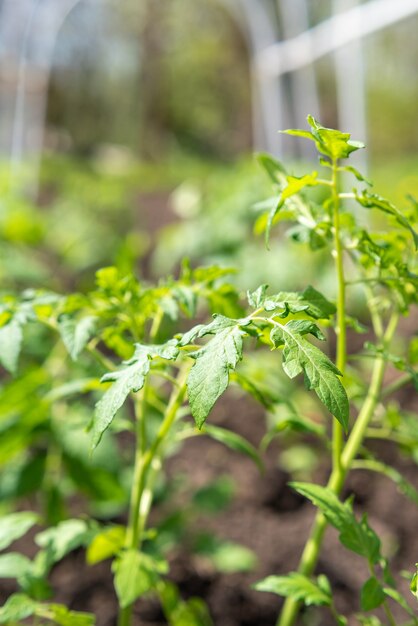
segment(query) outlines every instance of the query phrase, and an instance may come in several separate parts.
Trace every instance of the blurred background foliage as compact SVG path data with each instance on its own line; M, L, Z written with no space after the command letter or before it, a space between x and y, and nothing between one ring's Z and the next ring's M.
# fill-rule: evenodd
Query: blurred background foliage
M253 91L250 54L245 30L228 5L217 0L145 0L141 2L78 2L58 33L49 82L40 176L33 187L31 160L19 170L18 180L6 161L0 173L2 195L0 273L3 288L41 286L60 290L91 287L95 268L114 263L124 272L135 268L148 278L175 271L183 256L189 256L193 263L219 263L238 267L235 280L240 287L254 287L262 281L284 289L298 282L300 247L283 240L268 254L260 237L253 237L254 203L269 195L269 185L253 159ZM380 193L403 207L406 193L418 196L416 109L418 86L415 76L418 41L415 35L418 16L413 16L365 39L367 119L369 124L367 141L370 175ZM329 55L314 64L320 97L323 124L338 126L334 61ZM330 16L333 3L308 3L312 25ZM271 1L272 14L281 29L280 2ZM295 162L293 172L303 169Z

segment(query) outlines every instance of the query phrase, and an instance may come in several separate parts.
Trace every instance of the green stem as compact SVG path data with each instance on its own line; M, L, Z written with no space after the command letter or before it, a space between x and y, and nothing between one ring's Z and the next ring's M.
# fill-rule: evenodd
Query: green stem
M382 338L384 332L382 320L379 313L378 309L376 305L376 298L372 290L366 282L363 286L367 300L367 304L370 314L374 332L377 338L380 339Z
M344 272L343 245L341 240L340 223L340 202L338 184L338 164L337 160L333 160L332 167L332 188L333 210L334 241L335 255L335 265L338 289L337 300L337 326L336 330L337 336L336 364L343 376L346 368L347 354L346 325L346 295L345 290L346 286ZM332 445L333 469L336 470L340 468L343 443L343 433L342 426L335 418L333 421L333 438Z
M390 626L397 626L396 622L392 613L389 606L388 602L385 600L383 603L383 608L385 612L389 622Z
M162 422L158 432L152 444L148 450L143 450L143 437L142 427L143 419L138 420L139 432L137 438L134 471L130 502L130 510L125 542L125 549L139 549L141 545L143 532L149 506L148 500L144 503L144 498L147 494L147 480L150 469L176 417L177 413L183 402L186 390L186 381L189 369L188 367L180 370L177 380L178 384L174 387ZM120 610L118 622L118 626L131 626L133 604Z
M159 331L164 315L163 309L159 309L154 318L152 324L150 331L150 341L153 342L155 341Z
M386 615L388 619L389 623L390 626L397 626L393 615L389 605L386 599L382 602L382 606ZM373 563L369 563L369 568L371 576L375 578L376 579L378 579L377 573Z
M379 356L374 364L369 390L341 456L341 463L339 467L333 469L327 487L337 495L341 492L345 479L362 444L367 428L379 401L386 364L384 356ZM298 571L306 576L311 576L316 566L327 522L322 513L317 513L309 538L306 544L299 564ZM293 626L299 613L300 603L288 597L285 602L280 616L277 622L277 626ZM399 317L398 313L393 313L391 317L382 341L382 347L388 347L395 332Z

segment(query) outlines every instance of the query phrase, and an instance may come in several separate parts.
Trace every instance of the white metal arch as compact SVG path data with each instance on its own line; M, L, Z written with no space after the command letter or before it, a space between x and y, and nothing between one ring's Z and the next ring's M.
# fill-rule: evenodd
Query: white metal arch
M370 0L361 4L356 0L333 0L335 15L310 29L306 12L307 0L277 0L277 5L282 14L285 39L279 42L278 26L272 11L271 0L216 0L230 11L246 38L251 60L253 104L253 135L257 148L268 149L276 153L281 151L280 138L276 130L287 125L283 105L281 77L285 74L290 74L294 83L297 102L315 112L319 111L319 103L315 97L312 63L322 57L333 52L337 69L337 81L343 66L353 74L350 81L339 82L339 122L355 133L360 119L359 135L365 136L365 111L362 60L360 42L366 36L389 26L418 12L418 0ZM0 154L9 155L15 172L26 153L40 154L48 88L54 48L61 28L74 7L83 1L104 4L104 0L4 0L0 6L0 58L3 80L9 80L9 88L0 90ZM295 73L304 68L311 68L310 87L304 90ZM18 58L17 77L14 94L10 85L14 81L7 75L8 63L15 63ZM357 48L351 48L349 65L343 49L349 44L357 44ZM25 106L27 95L31 90L32 107ZM345 94L347 82L352 86ZM352 88L355 81L358 88Z
M0 90L0 116L3 121L0 150L5 155L9 154L12 186L17 183L22 162L28 155L32 156L32 184L36 186L39 164L39 159L42 146L48 88L52 63L53 52L59 32L67 17L80 0L62 0L58 3L53 0L22 0L16 12L16 0L4 0L1 7L0 20L0 39L2 43L1 56L3 67L9 62L17 62L15 87L14 92ZM28 93L31 92L31 107L27 106ZM14 34L12 40L8 39L10 34Z

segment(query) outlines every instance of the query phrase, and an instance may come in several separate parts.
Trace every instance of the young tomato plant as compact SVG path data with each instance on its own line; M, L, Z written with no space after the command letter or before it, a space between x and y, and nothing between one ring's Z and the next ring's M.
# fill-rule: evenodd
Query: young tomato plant
M8 370L15 369L25 326L36 321L51 331L57 331L75 364L77 379L69 383L58 370L47 397L48 406L85 393L87 406L98 394L97 367L106 388L96 403L89 425L93 455L105 445L110 432L131 431L134 441L127 526L80 520L66 520L36 537L42 556L15 573L24 593L12 596L0 614L0 620L16 622L31 615L69 625L91 623L91 616L50 617L53 605L44 605L47 593L46 579L50 566L75 547L86 546L88 564L111 558L116 593L119 603L118 626L131 625L135 600L150 592L159 598L168 623L174 626L208 626L211 622L205 605L197 599L182 600L176 587L167 580L168 564L156 530L149 527L149 515L162 465L173 446L199 432L188 419L191 415L198 429L260 463L258 452L238 435L206 423L213 406L231 382L236 382L268 406L272 403L238 367L246 348L250 362L255 345L280 353L283 371L292 380L302 373L307 389L314 391L325 414L331 417L333 430L330 442L332 469L327 486L293 482L293 487L317 507L318 512L296 573L269 577L256 585L258 589L287 597L277 626L291 626L296 621L301 604L327 606L339 626L348 623L333 602L331 585L323 574L313 578L327 524L337 527L342 545L366 559L370 574L361 591L361 606L364 612L382 608L389 626L395 624L392 603L398 603L409 616L409 624L418 624L408 603L397 590L376 534L364 518L357 520L350 501L342 502L339 498L349 472L357 467L380 471L396 481L410 497L418 499L416 491L399 474L366 451L367 437L398 436L403 445L414 445L417 439L411 420L384 407L383 398L416 378L417 349L412 346L407 355L392 350L399 320L416 301L417 283L411 260L418 238L414 229L416 205L408 212L399 212L390 202L366 189L343 192L339 181L341 173L352 174L363 186L369 183L356 169L341 162L361 146L344 133L323 127L309 116L310 131L286 131L313 141L321 155L321 165L331 174L322 178L315 172L299 177L288 175L282 165L267 155L259 157L275 187L275 196L260 205L269 212L260 218L268 243L273 225L283 219L294 221L292 238L309 244L312 249L329 250L334 262L337 290L336 305L315 288L269 294L266 284L247 294L248 306L240 306L235 290L222 281L227 271L211 267L192 270L185 264L179 280L167 280L154 287L144 286L130 276L122 276L112 267L98 273L97 289L86 295L61 296L31 293L22 299L8 298L3 303L0 333L0 358ZM347 328L362 328L347 305L347 292L360 284L364 289L376 341L367 343L364 354L372 364L370 381L365 382L361 371L354 390L355 373L347 349ZM348 205L354 201L363 208L383 210L397 226L396 230L371 232L359 223ZM330 325L335 325L337 348L335 363L319 348ZM201 301L214 313L213 318L185 331L179 316L204 318ZM390 387L383 388L385 370L390 363L403 372ZM322 187L326 199L319 205L303 197L309 187ZM294 422L313 433L324 432L315 420L301 417L302 410ZM359 616L360 623L380 625L379 617ZM41 589L32 582L42 580ZM416 579L411 588L416 593Z
M40 479L29 485L19 477L18 487L8 495L16 497L37 488L49 495L51 479L57 487L72 480L74 487L92 497L100 486L109 486L109 475L99 471L94 462L98 446L111 456L115 455L115 443L105 430L131 431L135 442L134 461L128 459L131 474L128 525L99 524L96 520L66 519L65 500L73 491L63 490L46 509L46 520L58 525L35 536L35 542L43 548L33 561L18 553L0 555L0 577L16 578L22 592L10 598L0 613L0 623L16 622L30 616L36 621L44 619L75 626L93 623L93 616L67 614L48 602L51 591L46 580L51 567L76 547L87 548L87 563L94 564L112 557L115 588L120 605L119 624L131 624L133 603L142 595L152 592L158 596L169 623L207 626L210 622L205 604L197 599L182 601L175 586L164 578L168 568L157 530L147 528L147 521L163 459L183 440L197 432L181 419L189 414L184 405L187 379L193 360L187 355L196 349L180 335L170 338L172 325L182 323L180 317L202 316L207 308L218 311L221 315L240 316L242 312L236 291L224 279L231 271L214 267L191 269L185 262L179 279L162 281L156 286L143 285L132 276L123 276L114 268L104 268L97 273L97 287L87 295L75 294L65 297L49 293L26 292L21 298L3 298L0 334L0 362L12 373L16 372L24 335L32 354L39 339L34 330L40 331L44 343L40 358L50 351L41 368L47 376L35 378L29 403L35 409L30 412L26 402L12 403L21 392L30 375L25 371L19 386L6 385L5 399L10 396L9 406L4 407L9 417L4 430L9 441L17 441L10 459L12 463L30 447L36 447L48 460L42 467ZM76 413L81 410L80 397L88 404L101 386L96 373L108 370L101 380L108 388L96 405L93 419L89 418L93 456L89 465L73 448L84 445L79 418L75 424L69 407L76 402ZM257 451L242 438L220 427L208 427L205 433L236 450L240 450L260 464ZM4 549L28 530L39 518L29 513L24 517L18 534L13 528L12 517L3 519ZM246 560L246 568L254 556L233 543L228 545L235 550L235 560ZM25 477L33 468L32 459L23 459ZM71 358L66 368L63 352L66 348ZM21 357L24 369L36 368ZM119 492L125 489L114 475ZM60 513L51 520L51 507ZM212 553L223 546L213 544ZM58 333L58 342L53 343L54 334Z
M398 603L409 617L407 624L418 624L418 619L396 587L381 549L379 538L369 526L366 517L356 520L350 500L343 503L338 499L350 470L360 468L382 472L396 482L407 495L417 502L417 492L396 470L378 461L365 447L368 438L397 439L397 431L409 433L399 440L405 446L414 447L415 436L411 433L407 417L399 410L394 421L392 411L385 404L385 399L404 385L418 382L416 350L416 341L401 355L397 349L395 339L400 316L406 315L417 300L418 277L415 273L418 236L414 228L418 218L416 201L411 197L411 210L401 212L386 199L368 190L371 184L355 167L343 164L350 154L365 146L351 140L349 134L321 126L313 117L308 116L309 130L287 130L287 134L307 139L315 143L321 165L330 173L323 179L314 171L300 177L289 176L282 165L267 155L260 155L260 160L275 186L276 194L260 207L268 206L269 211L259 219L265 229L267 245L273 224L282 220L291 220L297 223L291 235L295 240L307 242L311 249L328 249L333 259L337 289L335 327L336 339L336 365L328 366L328 380L306 368L307 350L298 354L282 341L283 329L273 330L270 336L280 338L279 345L283 345L284 366L292 377L304 369L307 385L315 389L334 417L331 445L332 457L332 470L326 486L304 483L292 483L293 488L317 506L318 512L296 571L284 576L272 576L255 585L259 590L272 592L287 597L276 626L291 626L295 623L301 604L329 606L337 624L344 625L348 620L337 612L328 580L322 575L312 578L319 556L326 526L330 524L338 530L341 544L367 560L370 576L362 588L360 603L362 611L369 612L381 606L389 626L396 624L389 602ZM361 329L361 323L350 315L348 292L359 286L363 287L375 339L366 343L363 355L372 361L370 380L363 384L361 393L350 388L350 381L361 380L362 372L356 372L348 363L347 327ZM361 208L377 210L389 215L392 230L370 231L358 221L356 205ZM341 189L340 174L351 174L365 187L361 190L345 191ZM328 193L320 206L303 196L308 187L323 187ZM389 386L384 387L384 377L388 364L404 372ZM358 616L362 624L382 624L378 617ZM348 393L352 398L350 411L346 395L337 376L341 376ZM276 324L278 320L274 313L270 323ZM321 364L321 358L315 357L315 364Z

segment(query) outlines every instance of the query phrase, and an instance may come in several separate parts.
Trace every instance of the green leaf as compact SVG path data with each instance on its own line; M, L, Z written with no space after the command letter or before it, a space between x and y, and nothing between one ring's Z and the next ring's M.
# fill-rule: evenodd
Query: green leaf
M336 130L327 128L318 123L313 116L309 115L307 120L311 128L311 132L307 131L291 129L282 132L289 135L307 138L315 142L316 147L319 152L329 157L333 160L348 158L351 153L359 149L364 148L364 144L360 142L350 140L350 134Z
M362 556L363 556L373 563L377 563L380 558L380 540L374 531L369 527L367 519L367 515L365 514L358 523L353 516L353 522L344 530L340 534L340 540L344 546Z
M282 186L285 184L286 176L286 171L284 167L280 162L270 155L266 153L256 153L256 158L259 163L263 168L270 178L272 182L278 185Z
M9 597L5 604L0 609L0 624L13 624L29 617L35 613L37 607L37 603L25 594L17 593Z
M221 542L216 546L214 552L210 555L210 559L218 571L224 573L247 572L254 570L257 565L257 558L254 552L248 548L239 544L231 542Z
M58 321L58 329L64 343L73 361L76 361L78 357L83 350L94 333L97 319L95 316L87 316L78 321L77 321L66 315L62 315Z
M349 502L342 503L334 493L328 488L313 484L305 483L292 482L291 485L297 492L306 497L316 506L320 509L331 525L335 527L340 533L340 540L343 545L354 552L366 558L370 562L374 564L378 563L380 559L380 541L377 535L368 525L366 515L358 522L355 517Z
M179 305L188 317L193 317L196 315L197 305L197 295L195 291L192 287L185 285L178 285L172 289L174 298L178 301Z
M119 552L123 546L126 532L124 526L113 526L104 529L96 535L88 547L86 555L86 560L89 565L93 565L109 558L110 558Z
M314 138L311 132L300 129L286 129L288 130L278 131L284 134L286 134L297 137L305 138L314 141Z
M339 168L338 167L339 171L344 171L352 173L358 181L364 182L369 186L373 186L373 185L372 181L371 181L362 175L362 174L359 170L352 166L347 165Z
M329 301L319 292L311 286L308 286L301 294L301 301L307 304L306 313L316 319L327 319L337 312L334 304Z
M197 598L190 598L186 603L182 600L176 586L172 583L165 581L158 586L158 593L165 616L170 626L213 626L208 610L204 602Z
M0 328L0 362L2 366L12 374L16 373L21 346L23 338L23 334L21 324L16 319L12 319L10 322Z
M242 357L242 340L243 332L237 321L218 315L211 324L200 329L199 336L210 334L215 334L214 338L199 350L191 355L196 360L190 372L187 382L188 398L192 414L198 427L202 427L208 415L219 396L225 391L229 383L229 371L235 368Z
M280 308L285 311L280 317L286 317L290 314L294 314L304 312L311 317L315 319L327 319L336 312L335 306L330 302L319 292L310 285L302 292L280 292L274 295L265 295L265 291L259 295L255 308L262 306L268 311L272 311ZM254 292L253 296L258 292Z
M410 584L410 590L417 600L418 600L418 569L413 575ZM416 564L417 569L418 568L418 564Z
M366 616L358 615L356 616L362 626L383 626L382 622L375 616Z
M129 606L138 598L155 587L159 578L159 573L156 567L156 562L148 556L134 549L130 549L122 552L121 556L113 563L112 569L115 575L114 584L121 608Z
M194 494L191 502L200 514L201 512L218 514L222 510L226 508L231 502L235 489L234 481L228 476L221 476L209 484L198 489Z
M59 626L94 626L95 622L95 617L93 614L82 612L71 611L65 606L58 604L39 604L36 610L35 614L40 617L50 620Z
M204 429L204 434L208 434L212 438L225 445L232 450L238 452L247 456L255 462L260 471L263 471L263 464L260 455L254 446L241 436L236 433L220 427L211 425L206 425Z
M358 203L362 206L369 209L371 208L375 208L394 217L397 222L411 233L414 241L415 249L418 250L418 234L414 229L406 217L389 201L380 195L372 193L367 190L363 190L360 194L355 190L355 197Z
M311 174L307 174L301 177L290 176L290 175L286 177L286 185L283 189L281 193L281 202L298 193L307 186L314 186L318 185L317 176L317 172L312 172Z
M196 537L193 547L193 553L206 557L218 571L225 573L246 572L253 570L257 565L257 558L253 551L242 545L233 542L219 540L213 533L203 532Z
M256 309L262 305L265 300L265 295L268 288L268 284L263 284L257 288L254 292L247 292L247 297L249 305Z
M265 231L265 244L267 249L269 250L269 244L271 229L273 225L275 217L279 211L282 207L284 202L280 196L277 201L272 207L268 214L266 226Z
M349 413L349 405L347 395L343 386L338 377L341 373L322 351L307 341L301 334L310 333L317 334L314 328L292 321L283 326L275 325L270 334L272 343L276 347L283 346L283 370L292 379L303 371L305 376L305 383L308 389L314 389L319 398L341 424L346 431L348 427Z
M286 325L286 330L294 334L305 335L311 334L319 340L324 342L326 338L320 329L315 323L310 320L290 320Z
M292 572L285 576L270 576L254 585L254 588L259 591L270 592L281 596L290 597L297 602L301 601L306 605L319 605L330 606L332 601L331 595L324 588L319 586L318 583L297 572Z
M378 580L373 576L366 581L361 590L361 609L364 611L369 611L374 609L381 605L385 599L385 595L382 586Z
M0 578L19 578L24 575L29 571L31 566L31 562L28 558L21 554L12 552L6 554L0 555Z
M85 520L71 519L62 522L55 526L37 534L35 538L36 544L45 550L51 563L59 562L65 555L79 547L89 545L94 531Z
M130 393L139 391L144 385L146 377L150 369L150 363L153 358L159 357L168 360L175 360L178 354L177 341L175 340L159 346L148 346L136 344L135 354L130 360L124 362L125 367L115 372L108 373L103 376L101 382L113 382L112 386L110 387L96 405L92 426L93 431L92 442L92 448L97 447L105 430L110 426L117 412L124 403Z
M416 613L409 605L403 596L396 590L392 588L388 587L383 587L383 591L386 596L389 597L400 605L411 617L416 618Z
M267 173L273 183L278 187L279 191L282 191L287 182L287 176L286 171L282 164L270 155L263 153L257 154L257 159L260 164ZM267 220L265 230L265 243L268 250L269 247L269 241L271 229L276 215L283 205L284 200L281 196L273 198L269 198L262 210L268 210ZM262 208L259 203L257 210Z
M40 520L37 514L30 512L21 512L19 513L15 513L5 516L0 519L0 550L6 549L12 542L21 537L35 524Z
M286 200L299 193L307 186L314 186L318 185L317 176L317 172L313 172L312 174L308 174L301 177L289 176L291 175L285 177L285 183L282 187L280 196L277 198L276 202L272 201L271 207L268 214L265 232L265 241L267 249L269 248L270 233L276 216Z

